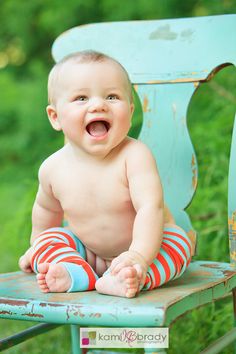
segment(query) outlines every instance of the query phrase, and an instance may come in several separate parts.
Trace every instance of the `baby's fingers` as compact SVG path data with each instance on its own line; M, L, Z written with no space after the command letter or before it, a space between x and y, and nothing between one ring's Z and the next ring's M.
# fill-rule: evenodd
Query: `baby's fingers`
M142 267L138 264L134 264L134 268L136 269L139 281L140 280L141 280L143 276L143 271Z
M111 272L114 270L117 265L121 263L125 260L124 257L122 257L121 255L113 259L110 265L110 268L109 268Z
M130 261L129 260L125 260L120 262L110 269L112 275L114 275L120 272L120 270L128 266L131 266L132 265Z
M22 256L19 260L18 264L19 264L20 269L25 272L32 272L32 270L29 262L25 260L24 256Z
M22 269L21 270L27 273L31 273L32 271L32 270L31 266L25 266L20 268Z

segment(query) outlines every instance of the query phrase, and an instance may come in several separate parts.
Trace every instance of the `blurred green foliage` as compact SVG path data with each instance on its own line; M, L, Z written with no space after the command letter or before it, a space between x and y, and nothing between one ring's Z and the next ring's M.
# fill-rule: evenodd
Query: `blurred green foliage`
M63 144L63 136L53 131L47 120L45 110L47 99L46 87L48 73L53 63L51 55L51 45L58 35L72 27L88 23L110 21L157 19L213 15L236 12L236 0L191 0L187 1L171 0L98 0L69 0L65 2L57 0L0 0L0 90L1 94L0 105L0 188L1 206L0 221L1 225L0 272L17 271L17 259L27 247L29 240L32 203L37 189L37 169L44 159ZM231 134L236 102L236 76L234 68L228 67L221 71L209 84L200 86L192 99L188 114L188 124L197 154L199 166L199 188L189 210L194 226L199 232L198 252L202 258L228 261L227 216L227 173ZM184 320L176 321L170 332L170 353L199 353L202 345L214 339L232 325L230 310L232 305L229 299L225 299L223 305L215 304L186 315ZM55 353L64 353L69 351L69 329L64 327L37 339L31 340L15 348L10 349L7 353ZM6 335L26 326L18 321L7 321L7 327L1 319L0 324L0 335ZM222 318L221 327L216 323L215 318ZM232 347L223 352L232 353ZM140 106L137 113L141 117ZM138 128L134 126L135 135Z

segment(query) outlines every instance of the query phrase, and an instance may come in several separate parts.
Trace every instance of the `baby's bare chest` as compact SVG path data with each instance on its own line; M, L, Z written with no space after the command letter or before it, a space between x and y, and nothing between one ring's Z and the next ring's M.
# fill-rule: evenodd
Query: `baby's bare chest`
M97 212L101 213L104 212L118 212L131 207L131 203L127 179L123 170L114 168L98 169L88 170L84 169L74 168L69 171L65 171L57 177L52 185L54 195L60 202L65 213L85 215Z

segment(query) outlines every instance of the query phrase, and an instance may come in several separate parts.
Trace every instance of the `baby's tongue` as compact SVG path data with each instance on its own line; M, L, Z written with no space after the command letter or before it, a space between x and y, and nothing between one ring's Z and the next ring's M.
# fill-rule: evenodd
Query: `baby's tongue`
M99 137L105 135L107 131L107 129L105 123L101 121L94 121L87 126L87 130L90 135L95 137Z

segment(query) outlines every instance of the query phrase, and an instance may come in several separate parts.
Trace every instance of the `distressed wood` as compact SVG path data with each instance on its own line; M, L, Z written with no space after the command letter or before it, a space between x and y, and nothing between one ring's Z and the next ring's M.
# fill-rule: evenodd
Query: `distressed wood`
M137 298L129 299L99 294L95 291L75 293L53 293L45 294L41 293L36 284L35 276L19 272L0 275L0 314L2 318L14 319L35 320L39 322L74 324L79 324L82 326L106 326L117 327L122 326L133 327L156 326L167 326L175 319L187 311L222 297L236 286L236 274L227 263L221 263L200 261L193 262L181 278L176 280L150 292L141 292Z
M53 55L56 61L69 54L80 50L91 49L101 51L118 59L129 73L133 83L152 83L202 81L206 80L212 72L223 65L230 63L235 63L235 42L236 24L235 15L222 15L216 16L180 19L112 22L92 24L72 28L58 37L53 46Z
M197 186L197 159L189 135L187 127L187 110L189 102L197 86L196 84L190 82L179 85L167 84L163 85L153 84L148 86L144 84L135 85L135 89L139 96L143 109L143 123L139 137L152 151L156 159L164 191L165 201L175 218L177 224L183 227L187 232L191 239L193 246L193 254L195 243L195 233L185 209L191 201ZM165 137L163 140L163 132L165 132Z

